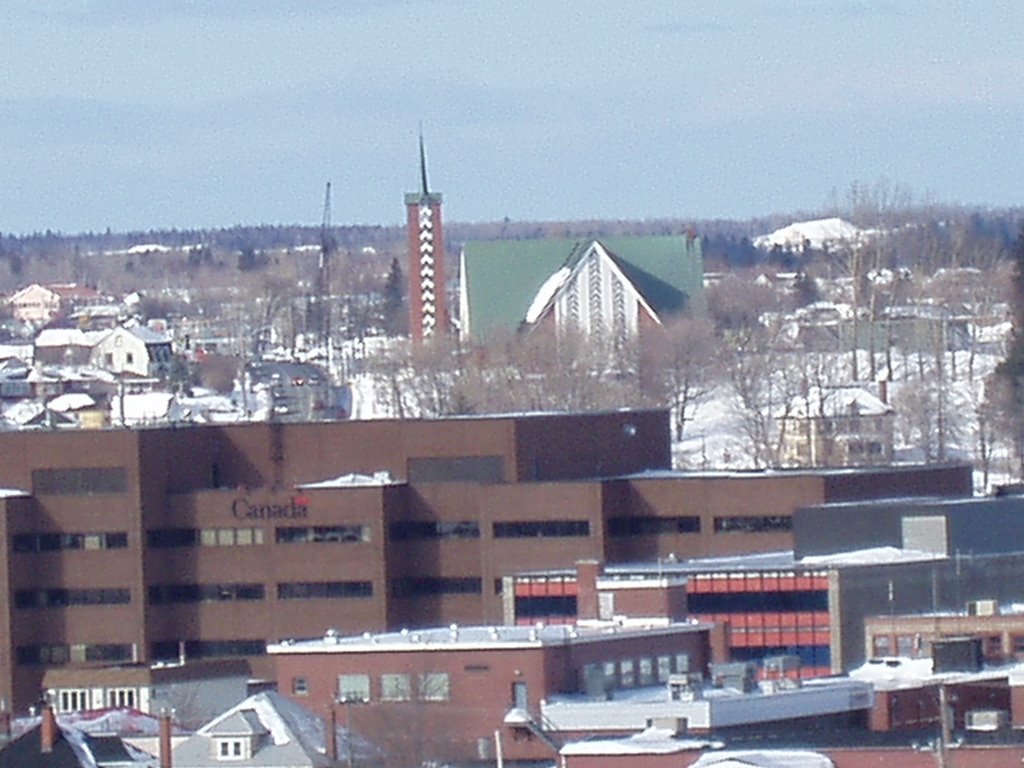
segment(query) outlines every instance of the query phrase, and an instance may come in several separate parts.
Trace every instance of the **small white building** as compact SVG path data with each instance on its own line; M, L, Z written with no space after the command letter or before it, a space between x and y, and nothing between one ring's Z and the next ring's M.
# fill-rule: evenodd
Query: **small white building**
M163 377L169 373L173 357L172 343L169 336L155 332L143 326L121 325L108 332L93 348L91 359L93 365L119 375L129 375L141 377Z

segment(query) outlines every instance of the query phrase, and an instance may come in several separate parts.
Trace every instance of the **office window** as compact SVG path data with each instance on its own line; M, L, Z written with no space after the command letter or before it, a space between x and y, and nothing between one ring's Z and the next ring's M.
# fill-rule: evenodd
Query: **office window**
M589 520L532 520L530 521L519 521L497 522L493 523L493 537L498 538L538 538L585 537L590 535Z
M653 685L655 681L653 660L649 657L644 657L639 659L638 664L638 685L643 686Z
M373 591L372 581L338 581L336 582L311 582L281 583L277 585L277 598L283 600L296 599L331 599L372 597Z
M394 541L405 540L454 539L476 539L480 537L480 530L478 522L469 520L465 521L426 521L406 520L393 523L389 526L389 538Z
M905 657L917 657L916 648L915 636L911 635L899 635L897 638L897 655Z
M764 533L787 532L792 530L792 518L786 514L781 516L727 516L714 518L714 533Z
M15 534L12 538L12 548L14 552L27 553L72 550L94 550L127 548L127 532L96 532L94 533L29 533Z
M430 672L420 675L419 681L419 699L423 701L446 701L450 700L450 683L448 674L443 672Z
M253 601L265 599L265 590L263 584L249 583L239 583L237 584L175 584L151 585L148 590L149 603L153 605L179 603L237 601Z
M671 673L671 664L672 660L670 656L657 656L657 682L662 683L667 682Z
M122 605L130 603L130 590L125 588L93 589L55 589L19 590L15 592L14 601L16 608L30 609L35 608L58 608L74 606L91 606Z
M339 525L335 526L319 526L311 527L289 526L283 526L275 528L275 542L279 544L296 543L351 543L368 541L370 537L369 527L362 525Z
M620 685L624 688L629 688L635 686L635 673L634 662L631 660L622 660L619 665L620 669Z
M146 534L147 548L166 548L204 546L247 546L260 545L264 543L263 529L258 527L244 527L242 528L205 529L184 528L160 529L149 530Z
M369 675L363 674L343 674L338 676L338 701L350 701L365 702L370 701L371 697L370 684L370 679Z
M891 638L887 635L877 635L872 638L872 655L877 657L892 656L892 643Z
M660 535L682 533L700 533L700 518L696 516L675 516L671 517L649 516L623 516L610 518L608 524L609 535L615 537L625 537L649 535Z
M187 659L264 655L266 651L266 641L261 639L229 639L200 641L193 640L181 641L158 641L151 644L151 655L153 659L162 661L177 660L182 652Z
M689 655L685 653L675 654L674 660L675 662L675 673L688 673L690 670L690 664Z
M382 674L381 679L381 697L382 701L409 701L412 697L411 683L409 674Z

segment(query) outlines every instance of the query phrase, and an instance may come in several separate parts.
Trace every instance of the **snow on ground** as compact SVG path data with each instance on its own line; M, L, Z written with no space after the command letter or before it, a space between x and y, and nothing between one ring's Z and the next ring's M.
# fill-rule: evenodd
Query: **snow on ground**
M828 218L794 223L768 234L754 238L753 244L756 248L768 250L776 246L786 249L802 250L808 243L813 249L821 249L827 246L843 243L852 243L860 240L866 235L865 231L840 218Z

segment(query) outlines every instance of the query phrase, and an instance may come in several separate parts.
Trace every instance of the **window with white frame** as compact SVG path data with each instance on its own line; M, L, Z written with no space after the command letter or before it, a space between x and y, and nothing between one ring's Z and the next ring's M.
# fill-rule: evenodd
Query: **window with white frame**
M364 702L370 700L370 680L369 675L363 674L343 674L338 676L338 701L355 701Z
M450 700L450 682L448 674L444 672L429 672L420 675L419 686L419 698L423 701L446 701Z
M113 708L135 708L137 704L136 689L132 688L116 688L107 690L107 706Z
M90 709L88 689L63 689L58 692L57 701L57 711L61 713L67 713L80 711Z
M230 738L219 738L214 741L214 755L218 760L229 761L240 761L249 758L246 740L241 738L234 737Z
M410 676L407 674L381 674L381 699L384 701L409 701L412 697Z

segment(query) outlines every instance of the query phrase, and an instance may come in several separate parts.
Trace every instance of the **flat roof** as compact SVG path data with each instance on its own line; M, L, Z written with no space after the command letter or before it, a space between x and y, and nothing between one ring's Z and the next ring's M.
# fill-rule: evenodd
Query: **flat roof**
M797 559L793 550L788 550L679 560L666 558L635 563L605 564L597 579L601 582L620 581L624 583L635 580L669 579L720 572L741 573L756 571L818 571L839 568L931 562L949 559L947 555L893 547L875 547L826 555L815 555ZM575 569L558 568L547 570L533 570L514 574L517 578L571 576L576 574Z
M608 622L603 624L519 626L506 625L464 626L452 625L448 627L408 630L380 633L367 632L360 635L342 636L335 630L328 630L322 638L285 640L267 646L268 654L313 653L352 653L420 651L501 650L536 648L598 642L611 639L668 634L681 634L710 630L710 625L697 622L680 622L667 624L653 619L650 623L628 623Z
M682 478L737 479L788 477L818 477L871 475L915 472L970 467L970 463L953 461L933 464L898 464L840 467L776 467L757 469L717 469L697 470L675 469L654 469L623 475L623 479L677 479ZM904 500L894 497L891 501Z

